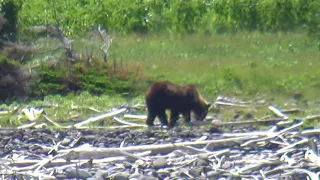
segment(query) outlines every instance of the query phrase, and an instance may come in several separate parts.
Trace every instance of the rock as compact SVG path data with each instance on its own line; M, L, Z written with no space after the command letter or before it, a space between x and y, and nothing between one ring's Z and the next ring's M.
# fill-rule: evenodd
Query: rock
M64 138L61 143L63 145L69 145L71 141L71 139L69 138Z
M57 179L67 179L66 175L62 174L56 174L55 177Z
M219 173L215 171L209 171L206 173L207 177L212 178L217 176L218 174L219 176Z
M113 177L113 180L128 180L130 175L130 173L128 172L123 172L119 173Z
M199 158L206 160L208 160L208 156L209 158L208 154L199 154L198 157Z
M152 162L153 167L157 169L165 167L168 165L168 162L166 158L161 157L159 158L158 158Z
M253 119L253 115L249 113L246 113L244 116L244 120L249 120Z
M98 170L92 178L96 180L103 180L107 178L108 174L109 174L107 170Z
M218 178L218 180L227 180L227 178L225 177L222 177Z
M132 165L131 164L127 162L123 162L123 166L127 169L131 169Z
M146 173L147 171L146 175L156 177L158 177L158 174L156 170L153 169L149 171L147 169Z
M68 168L65 170L65 174L67 178L73 178L86 179L90 177L92 177L92 175L85 170L81 169L74 168L72 167L73 168Z
M195 166L208 166L210 162L208 159L198 158L197 158L195 162Z
M100 148L104 148L105 146L105 144L103 143L99 143L96 145Z
M143 167L147 166L146 165L146 164L143 160L139 159L138 160L137 159L133 165L134 168Z
M22 142L18 139L16 137L13 141L14 144L20 144Z
M199 167L195 168L190 168L189 173L192 175L196 177L198 177L202 174L200 173L204 171L203 170L202 168L197 168Z
M167 170L161 169L160 168L157 172L159 179L164 179L168 177L170 177L171 172Z
M151 176L146 175L142 175L137 179L140 180L158 180L158 178Z
M228 161L226 162L224 162L221 166L222 169L227 169L231 167L232 167L232 163Z

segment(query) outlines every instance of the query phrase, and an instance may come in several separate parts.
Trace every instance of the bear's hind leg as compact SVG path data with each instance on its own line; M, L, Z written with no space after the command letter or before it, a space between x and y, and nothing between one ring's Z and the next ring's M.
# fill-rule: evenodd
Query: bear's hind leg
M190 123L191 125L191 117L190 116L191 112L190 111L188 112L184 112L183 115L185 119L185 124L189 125Z
M179 117L179 112L175 110L171 110L170 120L169 127L172 128L175 126L177 121L178 121Z
M165 109L161 110L159 110L157 114L159 119L161 123L161 126L165 126L164 125L168 126L167 116L165 112Z

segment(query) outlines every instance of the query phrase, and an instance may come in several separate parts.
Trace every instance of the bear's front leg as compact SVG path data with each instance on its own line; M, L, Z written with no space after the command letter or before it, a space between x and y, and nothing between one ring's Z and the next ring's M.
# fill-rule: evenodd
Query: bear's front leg
M154 121L156 117L156 113L150 112L148 112L148 114L147 118L146 123L148 127L154 126Z
M189 112L184 112L183 114L185 119L185 123L186 125L190 125L191 123L191 114L190 116L191 112L192 111L187 111Z
M171 110L170 120L169 125L170 128L173 128L176 124L177 120L178 122L179 116L179 112L175 110Z

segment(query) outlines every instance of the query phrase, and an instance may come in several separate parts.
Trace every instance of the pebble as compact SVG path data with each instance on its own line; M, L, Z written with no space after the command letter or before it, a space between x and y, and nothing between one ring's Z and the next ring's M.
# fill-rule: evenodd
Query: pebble
M157 169L166 167L168 164L168 162L166 158L162 157L158 158L152 162L153 167Z
M93 177L92 178L96 180L103 180L107 178L109 173L108 172L107 170L97 170L97 171Z
M113 180L128 180L131 174L128 172L122 172L120 173L119 173L113 177Z
M209 171L205 174L210 178L216 177L219 173L215 171Z
M202 174L200 173L203 172L203 169L198 167L194 168L190 168L189 173L192 175L196 177L198 177Z
M187 172L196 179L219 179L223 180L226 178L221 176L221 172L217 172L212 169L211 162L206 154L200 154L189 158L190 154L187 149L179 148L174 151L163 152L158 151L158 155L152 152L152 156L147 156L139 158L135 160L129 158L125 161L119 161L107 163L94 163L90 169L86 166L77 167L80 169L72 168L67 168L65 171L57 172L54 176L61 179L73 179L102 180L106 179L121 180L125 180L129 179L136 180L154 180L158 179L165 180L174 180L191 179L183 172ZM109 131L100 131L80 130L83 137L75 147L77 147L79 144L88 143L94 147L119 147L122 141L125 147L137 144L145 145L150 144L173 143L184 142L192 140L204 140L219 139L219 135L211 133L209 129L197 128L193 127L192 129L180 128L176 128L173 130L164 129L160 130L155 129L152 131L143 131L119 130L115 132ZM44 134L45 131L38 132L31 135L32 138L39 140L45 146L52 146L52 141L58 142L62 142L62 145L69 145L78 133L70 133L64 136L60 135L55 137L53 133ZM28 146L24 145L25 139L23 140L24 134L20 135L17 132L15 136L11 136L0 134L0 142L6 142L9 138L8 144L5 148L16 149L21 149L28 151ZM233 167L232 160L241 159L241 154L244 154L239 150L232 150L232 155L228 156L226 160L222 165L221 169L228 170ZM62 158L70 160L75 160L79 159L79 153L70 153ZM179 164L187 161L191 158L196 158L194 162L183 165ZM216 144L212 144L208 150L217 150L218 148ZM179 165L170 164L171 158L177 160ZM45 155L46 151L41 151L38 155ZM6 150L0 146L0 152ZM201 149L204 146L194 146ZM159 155L168 155L166 158ZM239 153L239 157L234 155ZM137 152L129 152L134 154ZM151 157L155 155L158 157Z
M169 177L170 177L170 171L164 169L160 169L156 172L158 173L158 177L161 179L163 179Z
M221 178L216 179L218 180L227 180L227 178L225 177L221 177Z
M198 158L197 158L195 162L195 166L208 166L210 162L208 159Z
M75 178L86 179L90 177L92 177L92 175L85 170L81 169L79 169L72 167L73 168L68 168L65 170L65 174L67 178Z
M71 139L69 138L64 138L62 142L60 143L63 145L69 145L69 144L71 141Z
M227 169L231 167L232 167L232 163L228 161L226 162L224 162L221 166L222 169Z
M158 178L151 176L146 175L142 175L137 179L140 180L158 180Z

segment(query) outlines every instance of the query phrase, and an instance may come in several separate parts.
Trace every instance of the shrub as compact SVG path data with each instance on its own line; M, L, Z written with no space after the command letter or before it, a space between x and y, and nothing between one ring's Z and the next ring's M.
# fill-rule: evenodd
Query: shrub
M4 101L9 100L16 97L22 97L26 94L27 90L26 75L21 67L20 63L16 61L12 60L9 59L4 56L0 55L0 101Z
M64 60L54 64L45 64L36 70L37 76L33 81L31 86L33 90L30 92L30 96L39 97L50 94L60 94L64 95L70 92L87 91L93 94L99 95L102 94L121 94L125 96L133 96L137 94L137 90L143 89L143 83L137 83L139 80L136 67L125 68L122 66L114 66L102 61L97 60L90 63L83 61L79 61L74 63Z
M72 0L65 1L63 0L41 1L37 0L26 0L22 2L21 9L19 13L19 26L24 30L31 26L38 25L56 24L57 19L60 23L61 29L63 29L66 35L81 35L99 24L109 32L121 34L132 33L166 32L183 33L203 32L208 33L218 33L244 31L289 31L298 30L305 27L310 31L319 30L319 11L320 5L319 1L309 0L219 0L212 1L206 0L178 0L174 1L164 0L88 0L84 1ZM54 8L56 9L57 17L54 14Z

